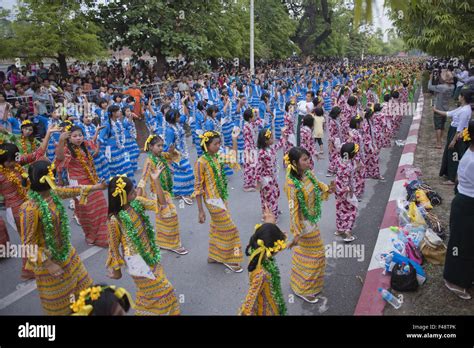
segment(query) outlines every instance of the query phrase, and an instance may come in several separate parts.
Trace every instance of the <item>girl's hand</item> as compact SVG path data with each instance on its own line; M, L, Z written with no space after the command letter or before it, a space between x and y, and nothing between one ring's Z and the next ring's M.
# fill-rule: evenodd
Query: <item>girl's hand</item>
M334 180L330 182L329 188L328 192L331 194L332 194L336 192L336 185Z
M164 166L161 162L157 167L155 171L151 173L151 178L155 181L159 180L159 177L161 173L164 169Z
M240 128L237 127L233 129L232 133L232 137L233 139L237 139L239 137L240 133Z
M199 217L198 215L199 221L200 225L201 224L205 223L206 217L205 212L203 211L199 211Z
M64 270L57 264L51 261L47 263L46 268L51 276L56 277L57 277L63 274L64 272Z
M107 189L108 186L105 180L103 178L98 184L94 185L94 188L97 190L103 190Z
M265 223L270 223L274 224L276 223L276 219L274 215L270 209L269 208L267 204L265 204L263 216L263 219Z
M298 236L295 236L293 240L292 240L288 246L289 249L291 249L295 246L297 246L300 238L299 234Z
M63 132L60 136L59 141L66 141L66 139L69 139L71 135L71 132L67 131L68 132Z

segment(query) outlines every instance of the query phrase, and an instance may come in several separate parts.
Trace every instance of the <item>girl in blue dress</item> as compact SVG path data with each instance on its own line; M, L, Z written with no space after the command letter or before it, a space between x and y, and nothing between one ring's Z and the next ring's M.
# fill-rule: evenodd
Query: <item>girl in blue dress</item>
M111 177L109 169L109 165L107 160L105 154L104 146L100 146L100 142L99 144L98 153L93 155L93 160L97 175L101 179L107 180ZM97 139L94 139L97 131L97 126L92 123L93 118L88 114L83 115L83 121L79 125L83 131L85 141L90 141L92 140L97 141Z
M138 170L138 161L140 150L137 143L137 133L134 121L135 113L134 115L129 107L125 107L122 111L124 115L122 119L122 123L124 128L125 138L125 148L129 155L130 159L131 167L134 174Z
M117 105L113 105L108 108L109 120L104 124L105 128L102 129L99 136L100 146L105 148L105 155L109 163L109 169L112 178L118 175L124 174L134 182L132 167L130 161L130 155L126 152L125 141L125 131L121 119L121 108Z
M251 106L254 108L258 108L263 94L263 88L262 88L260 80L257 78L251 86L252 88L251 93L252 91L252 95Z
M186 121L186 115L180 115L178 109L171 109L166 112L165 117L167 124L165 132L165 138L164 151L167 152L170 146L174 144L175 149L180 153L181 157L179 163L172 162L172 167L174 172L173 179L173 192L176 197L181 197L187 205L191 205L192 201L191 197L194 192L194 176L193 169L189 161L189 154L185 140L185 132L182 126Z

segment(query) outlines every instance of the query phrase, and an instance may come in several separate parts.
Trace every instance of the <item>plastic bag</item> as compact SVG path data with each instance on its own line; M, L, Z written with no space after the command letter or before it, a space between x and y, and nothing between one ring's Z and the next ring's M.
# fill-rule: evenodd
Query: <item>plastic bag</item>
M417 226L426 226L426 222L419 210L415 202L411 202L409 205L408 214L410 221L411 224L416 227Z
M400 227L404 227L409 224L411 223L409 215L407 209L405 208L406 204L406 201L402 199L398 199L400 200L397 200L397 212L399 224Z
M432 209L433 207L425 191L421 189L417 189L415 193L417 203L421 205L426 209Z

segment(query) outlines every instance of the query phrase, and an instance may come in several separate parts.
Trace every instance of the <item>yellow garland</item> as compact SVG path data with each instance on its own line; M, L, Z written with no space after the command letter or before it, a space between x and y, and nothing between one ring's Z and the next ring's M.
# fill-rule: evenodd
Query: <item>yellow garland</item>
M123 181L122 177L119 177L116 182L116 186L115 190L112 195L114 197L120 196L121 206L124 206L126 203L127 205L127 193L125 189L127 184L125 183L127 182Z
M468 128L464 128L462 133L463 139L464 142L468 142L472 140L470 134L468 130Z
M43 184L46 182L47 182L52 190L56 189L55 181L55 177L53 171L55 169L55 165L56 164L52 163L48 166L48 174L41 177L39 181L42 185Z
M0 165L0 172L6 179L8 181L15 185L18 193L21 197L23 201L27 201L28 197L27 193L29 189L29 183L27 180L27 186L26 188L22 186L22 183L18 176L19 173L22 178L26 178L28 177L24 170L22 166L16 163L14 169L14 170L7 169L2 165Z
M28 151L26 142L26 138L23 136L22 135L20 141L23 153L24 154L28 154ZM34 141L30 141L31 145L31 153L33 153L36 149L36 142L33 140Z
M263 241L264 240L258 239L257 242L258 248L254 251L250 257L249 262L251 262L252 261L254 257L259 256L257 267L257 268L260 266L264 256L268 257L269 258L274 254L277 252L286 248L286 242L283 240L278 240L275 242L273 247L266 247Z
M89 163L87 164L85 160L85 155L84 157L83 151L80 150L79 147L75 147L74 150L76 157L80 163L81 166L85 171L92 185L98 184L99 180L99 179L96 173L92 157L91 156L89 152L88 154L88 159Z

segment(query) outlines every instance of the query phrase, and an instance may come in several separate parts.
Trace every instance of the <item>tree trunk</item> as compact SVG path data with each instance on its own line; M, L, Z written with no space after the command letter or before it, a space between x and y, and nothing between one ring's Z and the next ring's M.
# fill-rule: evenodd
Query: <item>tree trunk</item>
M62 76L62 77L67 78L68 76L68 69L65 55L61 53L59 53L57 57L57 58L59 65L60 72Z
M160 50L158 49L154 51L154 56L157 60L155 64L155 68L159 76L163 76L166 72L166 70L168 66L168 64L166 60L166 56L162 54Z

